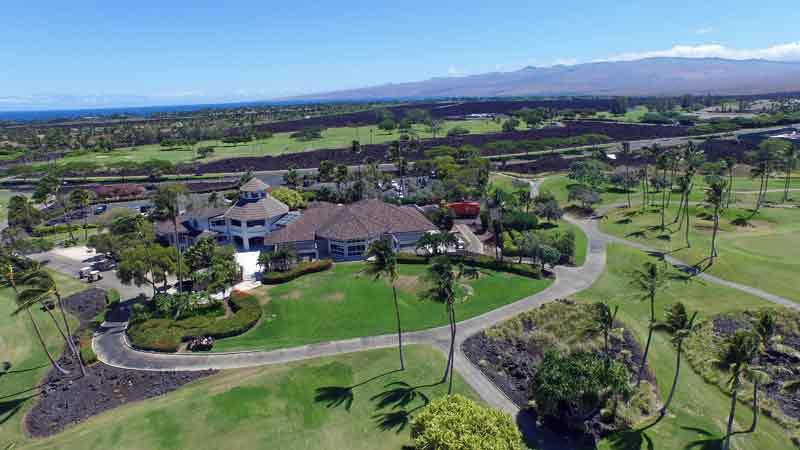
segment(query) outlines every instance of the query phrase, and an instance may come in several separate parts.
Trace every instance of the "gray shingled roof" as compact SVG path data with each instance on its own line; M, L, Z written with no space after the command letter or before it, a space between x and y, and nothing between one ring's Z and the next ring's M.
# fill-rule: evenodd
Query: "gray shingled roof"
M226 218L241 220L249 220L268 219L285 214L289 212L289 206L268 195L266 197L255 200L249 200L241 199L235 204L224 214Z
M270 186L257 177L252 177L249 181L242 185L239 189L242 192L263 192L269 190Z
M307 209L301 217L286 227L267 236L265 244L273 244L313 240L318 237L339 240L348 240L372 238L387 233L419 232L437 229L434 225L417 210L410 207L390 205L374 198L347 205L321 204Z

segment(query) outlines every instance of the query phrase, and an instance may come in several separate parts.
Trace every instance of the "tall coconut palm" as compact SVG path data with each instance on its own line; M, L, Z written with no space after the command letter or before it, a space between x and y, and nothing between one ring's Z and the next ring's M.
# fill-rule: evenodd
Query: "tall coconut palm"
M434 258L426 273L425 277L430 287L423 295L427 298L445 305L449 321L451 335L451 339L447 362L444 374L441 382L445 382L449 378L448 394L452 393L453 368L456 332L455 309L455 287L456 279L450 259L446 256L439 256Z
M18 283L19 276L17 269L14 264L8 261L3 261L1 276L3 285L10 287L14 291L16 299L17 307L11 315L15 315L23 310L26 312L41 346L50 363L57 371L63 375L69 374L69 371L60 366L55 358L51 354L48 349L40 328L31 310L31 308L38 304L37 302L29 303L19 296L20 293Z
M397 258L390 239L381 239L372 243L369 247L366 254L367 258L367 263L364 272L377 280L385 277L391 284L395 309L396 322L398 338L398 346L401 370L405 369L403 352L402 337L402 330L398 299L396 287L396 281L398 277L398 265Z
M650 314L648 326L648 335L641 364L638 372L637 383L638 388L643 378L653 334L657 322L655 314L655 304L657 293L665 287L667 282L665 270L657 264L653 262L646 262L642 269L635 271L633 275L632 286L642 294L640 300L645 301L649 301L650 310Z
M531 188L525 187L515 192L516 199L518 204L523 208L527 215L533 202L533 198L531 192Z
M756 334L759 340L758 354L755 356L758 358L771 347L772 341L777 332L777 325L774 315L771 311L765 310L760 313L754 325L753 330ZM757 367L748 367L745 373L746 377L750 380L753 386L752 404L753 416L751 426L744 432L749 433L755 432L757 426L759 413L758 396L760 386L770 382L769 377L764 371Z
M713 226L710 256L709 260L712 265L718 254L716 243L719 230L720 216L725 204L725 195L727 182L724 178L716 176L707 177L708 187L706 191L706 201L713 209Z
M631 178L630 171L631 147L630 142L623 142L622 145L621 155L622 155L625 165L625 176L626 184L630 182ZM626 191L627 201L627 208L631 208L632 205L631 200L631 187L627 185L625 187Z
M60 332L78 365L83 377L86 373L80 353L73 340L68 321L61 293L55 280L50 273L36 264L31 270L26 273L25 277L21 280L23 285L28 286L25 291L20 292L19 296L24 301L25 305L30 305L44 302L48 298L54 297L59 310L63 325L63 330L57 325Z
M165 220L169 220L173 223L174 243L177 253L177 280L178 292L182 294L182 256L178 228L178 219L180 215L180 199L185 196L187 191L184 185L176 184L167 184L159 187L154 198L154 212L156 217Z
M730 410L727 422L727 426L722 448L724 450L730 450L731 438L733 432L733 424L739 391L741 387L741 381L742 375L748 372L750 364L757 355L759 347L759 338L755 333L749 330L739 330L733 336L729 338L727 342L724 361L728 364L732 375L728 383L731 393L731 399Z
M683 303L677 302L667 309L665 316L665 325L672 334L672 340L675 344L677 349L675 371L670 391L655 421L645 428L649 428L654 426L663 420L674 397L678 383L680 374L683 345L684 340L689 337L692 332L697 312L692 313L690 318Z
M592 330L599 330L603 333L604 351L605 365L606 371L610 366L611 359L610 344L610 337L619 308L619 306L615 306L613 310L611 308L606 302L598 302L593 305L594 309L592 324L591 326Z
M797 167L800 156L800 145L796 144L785 146L782 155L782 165L785 172L785 178L783 200L784 203L788 201L789 197L789 190L791 182L792 173Z
M73 208L83 210L83 218L84 240L88 240L88 220L89 214L88 210L91 200L91 195L89 191L84 189L79 188L70 192L68 201Z

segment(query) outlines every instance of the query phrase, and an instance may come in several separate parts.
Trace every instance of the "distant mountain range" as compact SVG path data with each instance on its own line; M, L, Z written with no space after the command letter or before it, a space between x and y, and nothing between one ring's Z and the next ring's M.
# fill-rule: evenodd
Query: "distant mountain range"
M588 63L569 66L561 65L550 67L528 67L512 72L495 72L471 76L435 78L424 81L390 84L294 97L298 100L358 100L402 98L547 96L621 95L630 96L673 95L691 94L738 95L800 91L800 62L781 62L761 60L731 60L716 58L650 58L630 61Z

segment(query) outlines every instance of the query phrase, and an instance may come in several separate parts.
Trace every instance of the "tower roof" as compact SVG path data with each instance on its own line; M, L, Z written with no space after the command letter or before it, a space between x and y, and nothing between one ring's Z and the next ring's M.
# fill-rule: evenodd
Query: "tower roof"
M269 190L270 186L258 178L253 176L249 181L242 185L239 189L240 192L263 192Z

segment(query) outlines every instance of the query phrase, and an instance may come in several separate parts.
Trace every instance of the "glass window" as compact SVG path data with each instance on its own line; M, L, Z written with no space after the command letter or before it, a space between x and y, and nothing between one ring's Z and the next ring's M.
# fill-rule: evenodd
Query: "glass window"
M265 220L250 220L252 221L247 221L247 227L255 227L264 226L265 224Z
M362 256L366 250L366 245L362 244L349 245L348 250L348 255L351 256Z
M231 219L231 225L234 226L241 226L241 221L236 219Z
M331 253L332 255L339 256L345 256L345 248L342 244L331 243L330 245Z
M225 225L225 221L223 220L213 220L211 223L212 226L219 227L224 227Z

